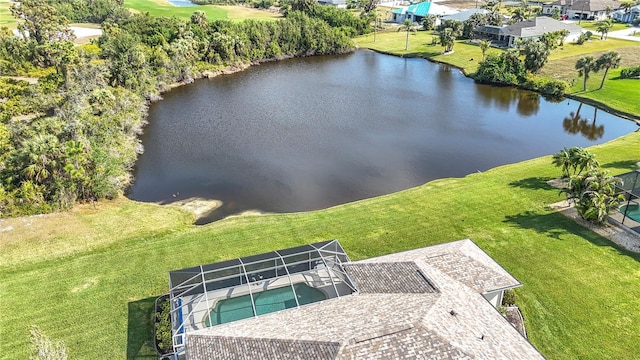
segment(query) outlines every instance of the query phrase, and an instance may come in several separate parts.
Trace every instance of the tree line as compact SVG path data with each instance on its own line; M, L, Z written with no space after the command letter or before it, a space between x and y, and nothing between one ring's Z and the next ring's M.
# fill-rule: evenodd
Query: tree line
M339 9L325 10L303 1L293 2L284 19L277 21L209 21L203 12L196 11L188 20L153 17L147 14L131 14L123 10L121 0L97 0L49 1L26 0L11 6L22 36L16 37L6 28L0 30L0 75L38 76L36 85L6 77L0 79L0 217L49 212L67 208L79 201L90 201L115 197L131 184L131 169L137 157L143 150L139 137L145 124L148 103L174 83L191 81L205 71L234 65L289 57L344 53L353 50L351 36L368 31L368 21ZM102 21L103 34L96 42L74 47L68 19ZM91 14L87 12L95 3L105 5Z

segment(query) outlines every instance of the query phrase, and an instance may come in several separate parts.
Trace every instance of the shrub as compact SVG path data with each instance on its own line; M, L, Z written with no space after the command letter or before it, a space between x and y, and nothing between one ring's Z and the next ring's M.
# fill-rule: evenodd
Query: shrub
M502 304L505 306L514 306L516 303L516 295L514 290L512 289L504 290Z
M624 68L621 70L620 77L621 78L625 79L630 78L640 78L640 66L636 66L634 67Z
M159 352L166 354L173 352L172 337L172 327L170 313L171 310L170 305L170 301L168 297L165 297L159 304L156 310L156 319L155 326L156 342Z

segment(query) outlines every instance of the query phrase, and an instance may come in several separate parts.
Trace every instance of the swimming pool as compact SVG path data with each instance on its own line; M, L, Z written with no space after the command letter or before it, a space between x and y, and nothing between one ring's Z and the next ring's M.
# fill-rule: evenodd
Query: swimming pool
M626 210L626 217L627 217L637 222L640 222L640 206L637 204L632 204L628 205L625 205L620 207L620 212L624 215ZM627 209L628 206L628 211Z
M253 317L253 312L250 295L244 295L218 301L215 307L205 319L205 325L208 327L252 317ZM255 293L253 295L257 315L261 315L294 307L296 307L296 302L290 285L285 287L277 288ZM303 283L298 283L293 286L297 295L299 304L303 305L327 299L327 296L321 291L311 287Z

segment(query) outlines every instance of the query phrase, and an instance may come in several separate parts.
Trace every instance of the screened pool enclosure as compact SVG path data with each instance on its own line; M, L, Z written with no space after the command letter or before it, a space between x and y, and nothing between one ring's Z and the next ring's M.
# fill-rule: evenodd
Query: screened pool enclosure
M615 176L621 180L616 186L619 193L623 194L624 200L619 207L618 212L610 215L616 220L640 234L640 170L636 170L630 172Z
M302 246L173 271L169 273L171 312L174 351L180 353L184 346L184 337L185 333L211 326L261 315L285 309L298 307L313 302L353 294L356 290L353 283L343 269L342 264L350 261L337 239Z

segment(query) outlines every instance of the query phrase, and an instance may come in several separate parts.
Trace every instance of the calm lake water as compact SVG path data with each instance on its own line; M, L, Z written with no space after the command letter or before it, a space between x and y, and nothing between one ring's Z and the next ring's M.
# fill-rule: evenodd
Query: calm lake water
M224 205L200 222L211 221L243 211L290 212L318 209L413 187L437 178L460 177L497 166L551 154L570 146L588 146L606 141L637 130L636 124L572 100L549 102L532 92L476 84L455 69L419 59L406 59L362 51L347 55L295 59L255 66L244 72L198 81L165 94L164 100L152 105L143 141L145 151L136 164L136 180L129 192L131 199L166 203L194 196L224 201Z

